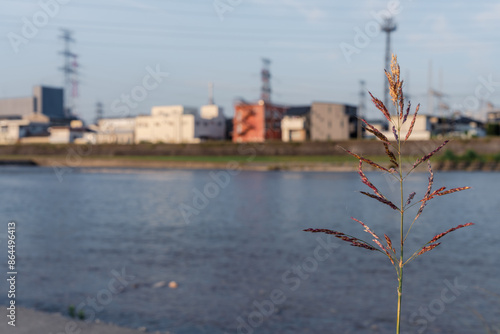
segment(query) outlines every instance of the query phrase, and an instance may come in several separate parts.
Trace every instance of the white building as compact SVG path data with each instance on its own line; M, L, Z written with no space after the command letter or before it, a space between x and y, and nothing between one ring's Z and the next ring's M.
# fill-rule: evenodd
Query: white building
M416 118L414 126L411 134L408 140L429 140L431 137L433 128L432 126L433 120L433 116L423 115L418 114ZM411 113L405 122L402 126L401 131L401 136L403 140L406 137L413 119L413 115ZM383 133L389 140L393 140L394 137L392 129L392 125L390 122L388 131ZM398 123L398 116L394 115L390 117L393 121L395 125Z
M49 143L54 144L67 144L71 143L82 144L95 144L95 135L94 131L89 130L83 126L83 122L79 120L72 120L70 126L53 126L49 128L50 137L49 139Z
M107 118L99 119L97 123L97 127L96 140L97 144L133 144L135 141L134 137L135 131L136 117L124 117L122 118Z
M6 145L15 144L21 142L23 138L26 138L30 136L37 136L46 134L49 124L49 119L47 116L37 113L29 114L22 117L17 117L13 119L0 119L0 145Z
M177 105L175 106L163 106L153 107L150 115L145 115L137 116L135 130L135 143L147 142L154 143L194 143L199 142L195 135L195 121L197 113L197 109Z
M283 118L281 122L282 138L282 142L297 141L305 141L309 139L309 123L310 107L293 107L288 109Z
M185 107L180 105L174 106L161 106L153 107L150 115L137 116L135 127L135 143L147 142L156 143L198 143L203 139L223 139L225 136L225 120L220 108L214 105L204 106L201 109L201 116L196 108Z

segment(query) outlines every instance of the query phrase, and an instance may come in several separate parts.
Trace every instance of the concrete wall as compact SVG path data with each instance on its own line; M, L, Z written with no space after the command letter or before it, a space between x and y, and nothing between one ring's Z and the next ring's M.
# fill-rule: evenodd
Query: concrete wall
M91 155L115 156L134 155L140 156L151 155L177 155L190 156L201 155L222 156L226 155L249 156L257 155L262 156L287 155L303 155L307 156L332 155L341 155L345 157L346 153L339 146L363 155L385 155L384 146L377 140L352 140L350 141L320 142L286 143L278 142L237 144L230 142L191 144L164 144L116 145L97 145L91 147ZM482 138L467 140L452 140L442 151L449 149L458 154L463 154L469 149L481 154L500 154L500 137ZM10 146L0 146L0 155L9 155L13 154L26 155L66 155L68 151L68 146L50 145L43 146L31 145L14 145ZM422 156L428 153L441 144L444 140L430 140L428 141L409 141L404 146L404 153L409 155Z

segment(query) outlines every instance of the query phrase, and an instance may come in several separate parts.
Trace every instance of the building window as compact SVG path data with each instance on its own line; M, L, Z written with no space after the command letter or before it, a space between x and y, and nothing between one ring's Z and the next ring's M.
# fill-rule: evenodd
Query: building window
M1 126L0 130L3 134L4 133L8 132L8 126Z

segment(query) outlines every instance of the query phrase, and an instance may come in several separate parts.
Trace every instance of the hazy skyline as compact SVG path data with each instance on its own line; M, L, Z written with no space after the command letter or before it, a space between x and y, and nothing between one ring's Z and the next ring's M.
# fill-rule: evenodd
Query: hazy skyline
M72 46L80 64L80 96L77 100L77 114L88 122L95 117L95 102L102 101L106 117L123 116L122 94L129 95L139 85L147 95L127 103L130 115L149 114L151 106L179 104L198 107L208 102L208 82L215 83L215 102L224 107L226 116L232 117L234 99L238 97L251 101L259 99L261 57L272 59L272 100L279 104L297 105L320 101L347 103L357 105L359 101L360 80L365 80L367 89L382 99L385 35L376 29L382 11L394 14L398 29L392 36L392 50L397 54L412 102L427 105L429 61L433 64L433 87L440 90L440 71L446 103L465 109L478 109L488 101L500 106L500 74L495 56L500 53L497 32L500 25L500 3L489 0L472 2L460 1L449 3L430 1L389 1L367 0L352 3L320 0L303 1L291 0L198 0L92 1L45 0L41 1L1 0L0 26L2 39L0 98L30 95L33 85L63 86L63 74L57 69L63 66L61 28L72 30L76 43ZM145 79L155 68L170 74L166 75ZM368 117L376 116L367 100L370 107ZM35 31L25 28L34 24Z

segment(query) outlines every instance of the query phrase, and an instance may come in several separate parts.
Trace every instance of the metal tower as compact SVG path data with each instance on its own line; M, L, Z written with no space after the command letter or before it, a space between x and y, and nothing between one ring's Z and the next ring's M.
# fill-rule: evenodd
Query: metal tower
M72 36L73 33L69 30L65 29L61 29L62 35L58 37L64 41L64 50L60 52L64 58L64 65L60 69L64 75L65 109L65 113L67 117L71 116L73 113L75 108L75 104L74 100L78 95L78 68L77 55L71 51L71 43L74 43L75 41Z
M391 43L390 34L396 30L397 26L392 17L387 17L389 18L385 18L383 23L380 29L386 33L386 45L385 64L385 68L388 72L390 70L391 52ZM384 104L390 112L394 109L389 106L389 89L385 75L384 76Z
M271 75L269 67L271 62L272 61L266 58L262 59L263 64L263 68L261 72L262 87L261 88L261 100L265 101L266 102L271 102L271 88L270 81Z

